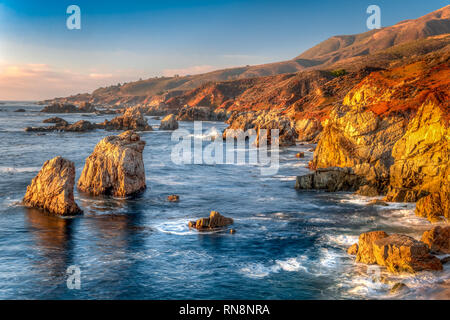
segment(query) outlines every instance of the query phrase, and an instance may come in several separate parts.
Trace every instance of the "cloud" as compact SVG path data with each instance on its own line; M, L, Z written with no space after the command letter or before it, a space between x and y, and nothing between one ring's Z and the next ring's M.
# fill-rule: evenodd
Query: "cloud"
M0 63L0 100L40 100L86 92L91 92L99 87L136 79L137 75L132 71L117 71L114 73L103 73L96 70L92 70L85 72L81 71L77 72L67 69L61 70L45 64L14 64Z
M200 74L205 73L219 69L219 68L213 66L207 65L200 65L198 66L193 66L185 68L175 69L167 69L163 70L163 75L166 76L171 76L178 75L182 76Z

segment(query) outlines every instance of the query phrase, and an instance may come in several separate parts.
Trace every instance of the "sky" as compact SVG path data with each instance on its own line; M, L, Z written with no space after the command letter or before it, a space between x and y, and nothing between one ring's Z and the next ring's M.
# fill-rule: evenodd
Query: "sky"
M26 0L0 0L0 100L39 100L92 91L99 87L158 76L196 74L229 67L260 64L291 59L309 48L334 35L359 33L367 31L366 21L369 16L366 12L367 7L374 4L380 6L382 26L389 26L403 20L417 18L447 5L449 0L370 0L320 0L312 1L218 0L176 1L128 0L124 1L110 0ZM81 30L69 30L65 23L70 15L65 12L70 5L79 5L81 12Z

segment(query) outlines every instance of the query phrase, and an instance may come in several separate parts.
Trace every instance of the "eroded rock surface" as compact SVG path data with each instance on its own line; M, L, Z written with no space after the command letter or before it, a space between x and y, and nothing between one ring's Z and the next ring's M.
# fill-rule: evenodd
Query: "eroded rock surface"
M74 163L61 157L57 157L44 163L43 167L27 188L26 194L23 200L24 206L39 208L53 214L64 216L68 216L81 214L82 212L74 200L73 190L75 182L75 168Z
M433 252L441 254L450 254L450 226L440 227L442 226L437 226L427 231L422 235L421 241L425 243L430 249Z
M106 120L101 124L97 126L106 130L123 130L146 131L151 131L153 130L142 113L139 108L128 108L123 115L116 117L110 121Z
M86 159L86 163L78 183L79 190L95 195L111 195L123 197L132 195L144 190L146 187L145 173L142 153L146 143L140 139L139 135L131 131L127 131L117 136L109 136L100 141L95 148L93 153Z

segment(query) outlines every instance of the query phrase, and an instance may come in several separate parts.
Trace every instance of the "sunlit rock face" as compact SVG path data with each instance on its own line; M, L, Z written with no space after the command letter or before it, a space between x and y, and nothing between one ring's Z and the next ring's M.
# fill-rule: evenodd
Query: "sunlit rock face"
M419 199L416 211L417 215L425 217L432 221L439 220L441 216L449 218L450 212L450 196L449 192L450 176L449 166L450 162L450 132L447 118L450 111L450 106L443 103L433 97L420 107L417 114L409 124L406 133L395 145L392 152L394 163L390 169L390 187L387 199L395 201L415 201Z
M168 115L161 120L160 128L158 129L163 130L174 130L178 129L179 125L174 114L169 114L171 115Z
M145 173L142 153L146 143L140 139L139 135L131 131L127 131L117 136L109 136L100 141L95 148L93 153L86 159L86 163L78 183L79 190L94 195L111 195L123 197L132 195L144 190L146 187Z
M81 214L82 212L74 200L73 192L75 181L75 168L74 163L60 157L57 157L44 163L43 167L27 188L26 194L23 200L24 205L30 207L42 209L52 214L66 216Z

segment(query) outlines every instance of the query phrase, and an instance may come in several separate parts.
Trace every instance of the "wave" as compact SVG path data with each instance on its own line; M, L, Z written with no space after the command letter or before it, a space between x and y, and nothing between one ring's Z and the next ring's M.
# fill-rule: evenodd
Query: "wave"
M239 271L240 273L249 278L255 279L259 279L267 277L272 274L282 272L282 271L289 272L298 272L302 270L307 272L308 270L304 265L308 259L306 256L298 256L298 257L283 259L285 260L276 260L269 265L261 263L250 263L240 268Z
M39 167L22 167L20 168L16 167L0 167L0 173L9 173L7 174L21 173L38 172L42 169Z

